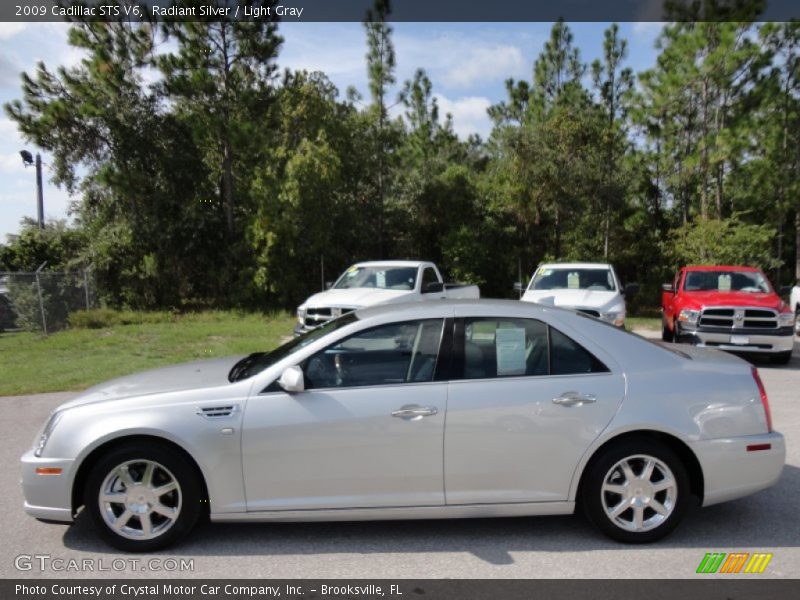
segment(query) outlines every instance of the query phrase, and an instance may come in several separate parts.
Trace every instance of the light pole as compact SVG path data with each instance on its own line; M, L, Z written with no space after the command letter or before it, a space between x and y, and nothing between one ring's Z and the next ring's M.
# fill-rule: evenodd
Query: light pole
M24 166L27 167L35 164L36 174L37 196L37 217L39 230L44 228L43 188L42 183L42 163L40 154L37 152L35 160L30 152L26 150L21 150L20 154L22 158Z

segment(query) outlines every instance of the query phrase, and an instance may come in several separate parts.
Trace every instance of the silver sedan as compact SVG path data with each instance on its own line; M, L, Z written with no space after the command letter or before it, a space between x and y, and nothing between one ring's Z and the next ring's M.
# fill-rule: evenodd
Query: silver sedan
M784 438L772 429L767 397L756 370L740 359L718 351L652 343L586 316L556 308L510 301L443 301L363 309L343 316L268 353L175 366L118 379L95 387L55 410L22 463L26 512L42 520L71 522L82 506L104 539L124 551L150 551L169 545L188 533L201 517L219 522L405 519L567 514L579 507L600 530L622 542L648 542L663 537L677 525L694 497L706 506L744 496L774 485L781 473L785 455Z

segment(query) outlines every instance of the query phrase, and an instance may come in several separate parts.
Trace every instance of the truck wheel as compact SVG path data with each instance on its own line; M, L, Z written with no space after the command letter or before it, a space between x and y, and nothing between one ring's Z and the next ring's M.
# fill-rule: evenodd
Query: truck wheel
M658 441L645 438L635 438L622 441L606 449L587 467L582 484L580 501L585 514L606 535L618 541L628 543L644 543L656 541L671 532L682 518L689 504L690 487L686 469L675 453L668 447Z
M113 450L98 461L89 474L84 499L85 507L99 534L110 545L127 552L151 552L165 547L177 541L192 529L201 513L202 488L195 468L184 456L170 447L159 444L128 443Z
M792 357L792 351L785 351L787 352L782 352L775 354L770 357L771 362L775 364L782 364L784 365L789 363Z
M662 340L666 342L674 342L674 336L673 332L668 329L666 322L662 317Z

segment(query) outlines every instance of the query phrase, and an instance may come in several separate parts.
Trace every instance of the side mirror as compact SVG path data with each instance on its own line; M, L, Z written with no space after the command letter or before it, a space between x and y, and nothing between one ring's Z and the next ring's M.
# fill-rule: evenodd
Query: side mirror
M440 282L429 282L422 288L422 293L441 293L444 289L444 284Z
M515 282L513 287L514 291L521 293L524 291L523 284L520 282Z
M302 369L298 366L293 366L285 369L276 383L286 392L291 393L301 392L305 390L304 381L304 375Z
M671 283L663 283L661 286L662 291L665 291L670 293L674 293L674 289Z
M638 283L629 283L624 286L623 293L627 297L631 297L635 295L639 292L640 287Z
M780 295L785 296L790 294L792 290L792 286L788 285L787 285L780 287Z
M325 284L325 289L331 289L334 283L333 281L326 281Z

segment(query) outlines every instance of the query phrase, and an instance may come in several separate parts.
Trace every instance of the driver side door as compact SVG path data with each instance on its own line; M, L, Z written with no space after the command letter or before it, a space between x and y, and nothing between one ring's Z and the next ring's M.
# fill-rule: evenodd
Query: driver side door
M388 324L364 330L329 346L303 362L306 391L290 394L272 386L248 400L244 421L242 452L248 511L435 506L444 505L443 462L444 422L448 384L435 378L444 322L442 318Z

